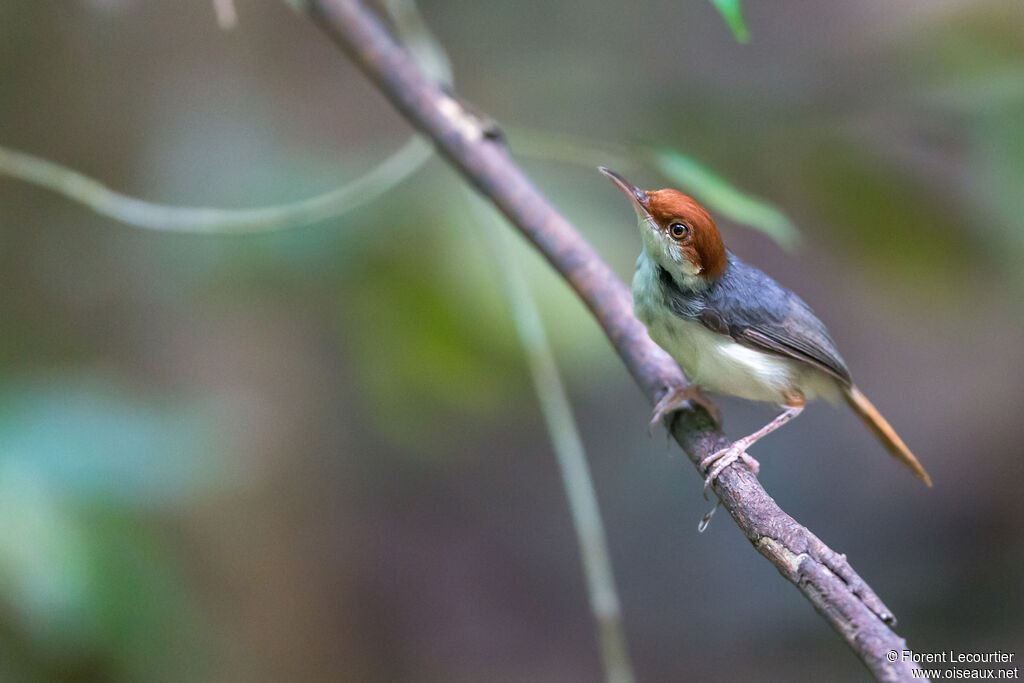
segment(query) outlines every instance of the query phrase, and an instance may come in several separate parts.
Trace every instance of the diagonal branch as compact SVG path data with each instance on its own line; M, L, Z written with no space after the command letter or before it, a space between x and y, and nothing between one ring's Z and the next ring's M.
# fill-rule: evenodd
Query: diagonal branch
M309 17L344 50L410 122L433 141L439 152L528 238L577 293L596 318L621 359L649 400L654 401L687 382L672 358L650 340L642 324L633 317L630 292L596 252L515 165L494 126L427 77L360 0L286 0ZM888 651L901 654L907 645L890 627L896 619L842 556L829 548L812 533L780 509L751 472L742 466L730 466L716 480L714 491L755 548L803 593L879 681L914 681L910 663L887 661ZM729 443L707 414L700 408L680 412L672 424L672 434L694 464Z

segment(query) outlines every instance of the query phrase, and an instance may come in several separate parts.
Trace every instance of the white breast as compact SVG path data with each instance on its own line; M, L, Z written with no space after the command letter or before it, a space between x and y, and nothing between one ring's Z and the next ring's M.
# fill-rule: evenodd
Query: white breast
M727 336L713 332L697 321L679 317L664 307L661 297L656 265L642 256L633 280L634 313L647 327L650 337L673 357L691 381L710 391L753 400L785 404L787 395L798 389L809 400L818 396L834 401L839 398L837 385L829 375L810 365L740 345Z

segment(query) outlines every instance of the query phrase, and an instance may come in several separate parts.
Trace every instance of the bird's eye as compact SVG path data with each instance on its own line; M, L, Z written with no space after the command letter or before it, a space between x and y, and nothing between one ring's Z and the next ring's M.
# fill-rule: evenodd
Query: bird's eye
M671 237L676 240L683 240L689 233L690 227L680 222L674 222L669 227Z

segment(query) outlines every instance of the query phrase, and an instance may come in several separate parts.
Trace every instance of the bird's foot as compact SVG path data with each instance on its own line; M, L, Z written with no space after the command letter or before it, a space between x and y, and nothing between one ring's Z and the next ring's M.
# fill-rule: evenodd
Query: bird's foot
M727 447L708 456L701 461L700 467L706 474L704 486L704 494L707 495L707 491L725 468L737 461L742 459L755 476L759 473L760 466L757 460L745 452L749 445L741 439Z
M705 408L719 426L722 424L722 414L720 410L703 391L699 386L691 385L673 391L661 399L655 407L648 429L649 433L668 416L689 402L699 405Z

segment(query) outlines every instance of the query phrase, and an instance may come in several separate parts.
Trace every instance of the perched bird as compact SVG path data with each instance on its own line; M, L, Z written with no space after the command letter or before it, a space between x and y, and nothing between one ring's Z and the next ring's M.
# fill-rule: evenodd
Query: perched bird
M890 425L852 382L851 375L824 325L802 299L726 249L714 220L696 200L674 189L643 191L613 171L598 167L629 198L636 212L643 245L632 282L634 313L647 328L650 337L675 359L693 384L667 396L656 405L652 425L691 400L704 406L720 422L720 413L702 390L779 404L784 411L765 426L701 461L707 488L728 465L742 458L756 474L760 466L745 452L751 445L800 414L808 400L821 397L834 403L842 396L893 455L931 487L930 477Z

